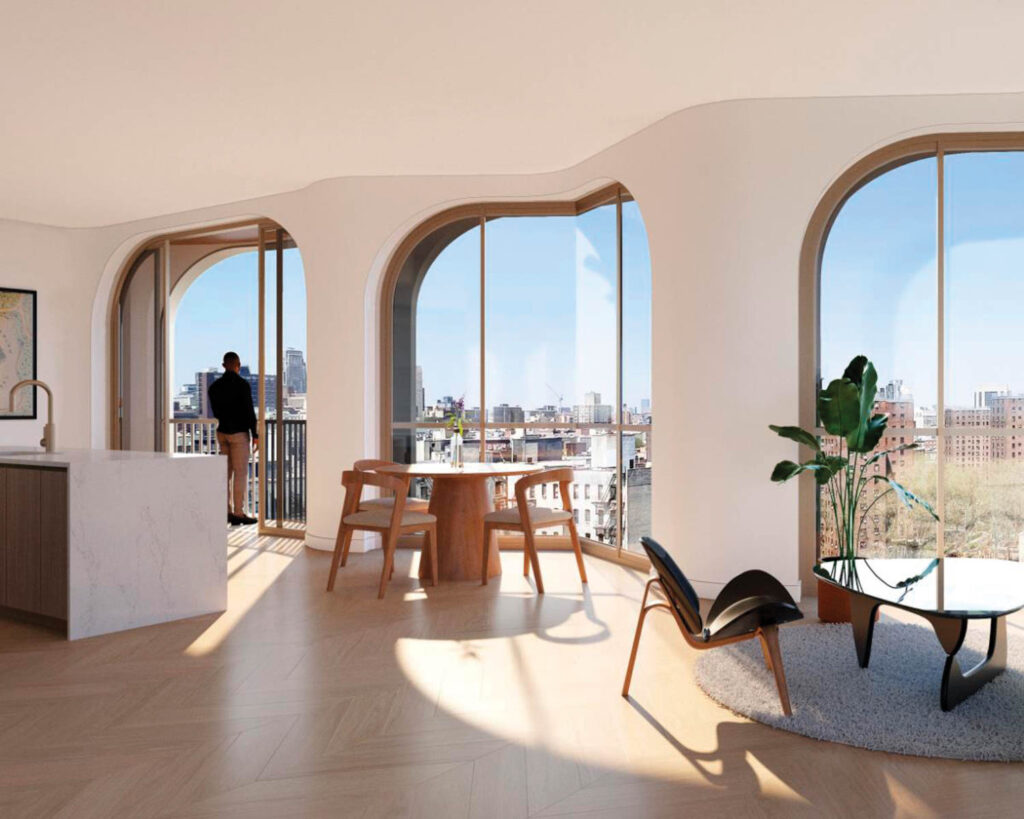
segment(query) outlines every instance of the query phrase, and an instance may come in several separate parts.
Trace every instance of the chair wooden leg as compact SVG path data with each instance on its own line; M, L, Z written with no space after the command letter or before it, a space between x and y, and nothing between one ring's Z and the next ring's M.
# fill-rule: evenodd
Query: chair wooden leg
M761 647L766 668L770 671L773 671L769 649L763 631L758 634Z
M354 532L354 530L347 528L343 538L340 565L343 567L347 565L347 560L349 555L350 547Z
M437 543L437 537L436 526L431 526L425 533L425 544L431 563L431 585L436 587L438 583L438 566Z
M628 697L630 685L642 632L643 627L648 610L646 604L652 581L649 581L647 585L643 596L632 648L628 663L622 690L622 697Z
M488 566L491 543L492 531L490 526L485 522L483 526L482 551L482 570L481 575L482 585L488 585Z
M574 521L570 520L567 524L571 541L575 554L579 572L581 578L581 582L585 584L588 582L583 556L581 549L577 531Z
M530 529L524 526L524 544L528 551L529 560L532 566L538 593L543 594L544 588L534 536L534 532Z
M770 658L771 666L775 679L783 711L786 716L791 716L792 712L779 644L778 633L778 627L773 625L762 627L761 633Z
M378 599L383 599L385 595L386 587L391 575L396 544L385 533L384 558L384 564L381 576L378 594Z
M327 592L333 591L339 564L344 565L342 558L345 547L346 541L351 538L351 531L347 529L343 523L340 523L338 532L327 585Z
M530 558L529 549L526 542L526 534L524 530L523 537L523 573L524 577L529 577L530 569Z

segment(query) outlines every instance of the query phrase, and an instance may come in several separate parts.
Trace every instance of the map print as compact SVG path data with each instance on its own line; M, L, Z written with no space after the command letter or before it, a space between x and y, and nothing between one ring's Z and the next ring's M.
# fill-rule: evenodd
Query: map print
M12 415L8 409L8 395L11 388L17 381L34 377L35 341L34 315L36 293L0 289L0 416L19 417L32 417L34 407L33 400L34 390L23 389L16 398L15 411Z

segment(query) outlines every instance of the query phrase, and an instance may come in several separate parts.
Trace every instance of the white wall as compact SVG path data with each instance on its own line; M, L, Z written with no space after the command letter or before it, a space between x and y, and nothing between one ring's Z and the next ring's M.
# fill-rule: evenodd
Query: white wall
M682 111L565 172L535 176L350 178L322 182L298 192L111 228L65 232L8 223L0 250L1 281L40 288L40 376L53 380L65 419L65 445L103 444L106 425L105 323L114 273L132 247L148 234L256 214L277 220L291 232L301 250L307 278L309 395L309 535L315 546L330 543L340 508L339 472L357 457L370 454L376 440L376 301L381 270L395 244L413 225L431 213L464 201L551 197L617 178L635 194L647 225L654 276L654 359L653 392L657 445L653 492L653 530L706 594L744 568L766 568L795 590L798 586L797 487L772 485L767 478L776 459L793 456L796 449L770 435L766 424L797 421L798 256L811 211L830 182L854 160L885 143L917 133L1021 127L1024 122L1024 95L983 96L778 100L721 103ZM24 425L0 421L0 444L24 435Z

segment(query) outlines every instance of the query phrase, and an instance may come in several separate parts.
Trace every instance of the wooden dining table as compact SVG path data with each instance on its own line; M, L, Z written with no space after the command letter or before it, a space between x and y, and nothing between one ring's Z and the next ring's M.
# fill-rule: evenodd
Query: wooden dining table
M434 481L428 511L437 518L438 579L443 580L479 580L482 574L483 517L493 509L492 496L488 483L490 479L519 477L541 471L542 467L534 464L498 463L468 463L460 467L435 462L404 465L400 464L377 467L379 473L430 479ZM491 548L488 564L488 578L502 574L498 549ZM420 562L419 577L430 577L430 556L424 550Z

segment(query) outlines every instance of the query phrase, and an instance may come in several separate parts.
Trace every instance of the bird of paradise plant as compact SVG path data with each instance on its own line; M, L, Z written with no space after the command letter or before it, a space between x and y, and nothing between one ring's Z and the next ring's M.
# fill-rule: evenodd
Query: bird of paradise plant
M815 455L803 463L784 460L775 465L771 477L772 482L783 483L805 472L813 474L818 486L824 490L824 497L837 532L841 581L859 585L854 561L863 523L872 507L887 495L895 494L909 510L920 506L938 522L938 516L928 503L893 479L890 455L919 448L916 442L902 444L890 449L875 451L887 428L888 415L873 412L877 389L877 375L874 365L862 354L851 361L841 378L833 380L820 392L817 405L820 421L827 434L840 438L836 454L824 452L818 436L799 427L770 425L770 429L780 436L808 447ZM884 483L887 488L872 499L864 509L859 509L867 486ZM877 472L872 468L884 459L884 472Z

